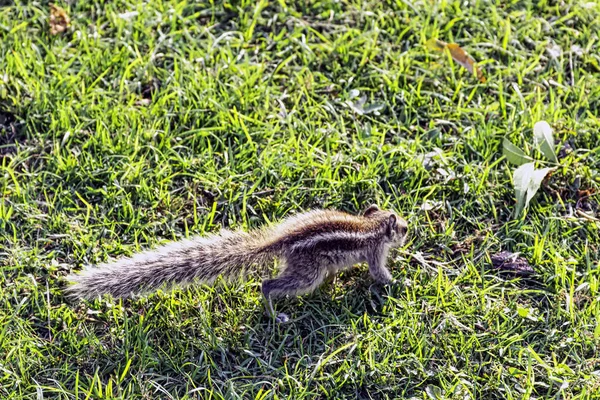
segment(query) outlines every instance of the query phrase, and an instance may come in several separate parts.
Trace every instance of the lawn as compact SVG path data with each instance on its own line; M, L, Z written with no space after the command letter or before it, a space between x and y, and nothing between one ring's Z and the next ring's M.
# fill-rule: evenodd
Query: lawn
M4 399L157 399L383 398L460 399L595 398L600 391L600 299L598 171L600 164L600 4L582 1L403 1L356 0L252 1L101 0L59 1L71 19L66 31L50 33L48 2L22 0L0 7L0 397ZM410 241L388 261L397 286L376 286L363 265L340 275L336 283L304 297L276 302L293 320L280 326L264 316L260 295L260 279L165 291L137 299L73 302L65 298L66 274L92 264L193 235L215 232L223 227L250 229L311 208L331 208L356 213L372 203L397 211L409 221ZM541 160L532 143L533 125L543 119L554 129L559 163L522 215L515 214L514 168L502 154L504 137ZM480 64L486 83L425 43L433 38L460 45ZM519 253L536 272L529 277L501 273L492 266L492 257L501 251Z

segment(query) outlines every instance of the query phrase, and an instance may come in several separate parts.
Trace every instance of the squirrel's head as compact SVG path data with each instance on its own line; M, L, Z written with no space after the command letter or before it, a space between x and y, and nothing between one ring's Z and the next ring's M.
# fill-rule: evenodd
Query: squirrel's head
M405 220L392 211L382 210L377 205L371 205L363 212L363 216L367 218L376 218L382 220L383 224L385 224L386 234L393 246L398 247L402 246L406 240L408 232L408 224Z

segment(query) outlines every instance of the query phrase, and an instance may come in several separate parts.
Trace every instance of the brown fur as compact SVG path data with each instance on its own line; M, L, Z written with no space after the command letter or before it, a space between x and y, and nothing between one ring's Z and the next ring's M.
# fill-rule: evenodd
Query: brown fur
M393 213L371 205L360 217L336 211L316 210L290 217L274 227L256 230L247 233L223 230L220 234L206 237L198 237L164 246L127 258L85 269L79 274L73 274L68 277L74 284L68 288L69 295L79 298L92 298L104 294L123 297L156 289L166 285L200 282L211 283L219 276L230 278L241 275L251 265L264 265L277 256L282 262L282 269L277 277L263 281L262 289L269 314L275 315L270 299L287 295L297 295L312 292L325 278L359 262L367 262L372 276L377 282L388 283L392 281L391 273L384 267L390 247L402 245L408 232L406 222ZM280 314L278 320L287 320L287 316Z

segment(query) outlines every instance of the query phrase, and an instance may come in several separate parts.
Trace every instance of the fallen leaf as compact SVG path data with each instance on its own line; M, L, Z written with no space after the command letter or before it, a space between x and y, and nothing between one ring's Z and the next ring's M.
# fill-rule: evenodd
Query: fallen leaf
M447 43L437 39L433 38L431 38L425 44L428 49L435 51L443 51L444 49L447 45Z
M65 31L70 25L70 19L68 15L64 9L60 7L53 3L50 3L50 17L49 21L50 27L50 32L52 35L56 35Z
M428 49L435 51L442 51L447 50L455 62L456 62L465 68L471 73L477 76L480 82L485 83L486 79L481 69L478 68L474 59L470 56L456 43L447 43L437 39L432 38L427 41L425 45Z
M535 271L530 265L524 257L519 257L518 254L512 253L508 251L502 251L498 253L491 256L492 263L493 267L497 269L502 272L510 272L517 275L530 275L535 273Z
M452 57L455 61L467 69L471 73L476 75L480 82L485 83L487 79L483 76L483 72L479 69L477 67L475 60L466 53L461 47L456 44L449 44L445 47L449 50Z

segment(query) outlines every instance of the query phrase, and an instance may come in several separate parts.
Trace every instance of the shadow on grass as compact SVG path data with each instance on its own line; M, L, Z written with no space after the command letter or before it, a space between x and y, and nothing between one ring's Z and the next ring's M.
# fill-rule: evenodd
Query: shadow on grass
M342 367L357 375L356 367L361 364L361 357L351 356L360 344L360 331L371 328L362 325L384 318L387 298L396 289L375 285L364 271L352 271L339 278L337 284L325 285L311 295L280 300L276 304L277 311L287 313L292 320L287 324L277 324L266 316L261 301L248 294L254 285L202 286L169 294L160 293L136 300L129 300L112 305L103 301L80 306L80 314L85 314L78 330L83 333L77 340L87 346L76 345L72 342L55 342L53 353L73 354L73 364L62 379L71 380L75 369L89 377L99 375L105 383L110 379L118 380L129 362L129 371L121 386L131 384L135 386L160 385L161 389L177 397L193 392L202 396L212 391L226 398L255 395L261 390L273 389L280 395L295 395L301 392L317 395L319 391L316 381L341 393L361 397L384 391L385 374L374 371L356 381L338 378L336 371ZM395 390L406 393L417 384L401 376L397 378Z

